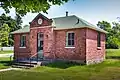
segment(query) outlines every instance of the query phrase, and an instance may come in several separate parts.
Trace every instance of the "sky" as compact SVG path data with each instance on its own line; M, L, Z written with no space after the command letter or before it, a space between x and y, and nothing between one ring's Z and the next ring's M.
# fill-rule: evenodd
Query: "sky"
M68 15L75 15L95 25L99 22L97 21L101 21L104 20L110 22L110 23L114 21L118 22L117 16L118 17L120 17L120 0L76 0L72 1L74 0L69 0L68 2L60 6L56 5L52 6L51 7L47 12L49 13L47 14L44 13L42 14L49 18L51 18L65 16L66 11L68 11ZM33 20L35 16L37 16L38 13L26 13L28 14L23 17L22 18L23 21L22 26L26 25L27 24ZM12 7L10 14L7 14L10 16L14 18L15 16L15 11ZM4 9L3 11L0 7L0 13L1 15L4 11Z

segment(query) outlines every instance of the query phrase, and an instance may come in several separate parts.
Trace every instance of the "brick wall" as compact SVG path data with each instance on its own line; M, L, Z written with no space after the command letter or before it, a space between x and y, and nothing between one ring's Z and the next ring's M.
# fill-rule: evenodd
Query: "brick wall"
M43 46L43 52L44 58L54 58L54 53L53 55L54 51L53 52L54 47L53 42L54 42L54 38L53 34L54 36L53 29L50 25L51 25L51 19L50 21L47 17L46 19L45 16L44 16L40 14L41 15L37 15L39 16L35 18L30 24L30 41L31 55L33 55L37 54L37 34L42 32L44 36L44 40L43 38L44 42L43 41L44 45L43 43L44 48ZM41 23L43 24L38 24L38 19L41 18L43 22Z
M23 34L14 34L14 54L15 58L19 59L20 58L28 58L30 56L30 52L29 41L29 33L25 33ZM20 36L22 35L26 35L26 48L21 48L20 45Z
M53 42L53 38L54 40L53 35L53 29L51 27L37 28L33 27L35 28L30 29L30 45L31 51L31 55L37 54L37 33L42 32L44 35L44 42L43 47L44 45L43 50L43 54L45 58L53 58L53 53L52 55L53 51L52 52L53 48L53 45L54 47Z
M51 28L51 20L50 20L46 18L42 16L39 16L33 20L30 24L30 33L24 33L26 36L26 48L20 48L20 35L23 35L21 34L14 34L14 52L15 58L29 58L29 57L34 55L37 54L37 34L41 32L44 34L43 54L45 58L56 59L69 60L73 60L83 62L87 61L85 62L88 64L97 63L103 61L105 57L105 34L101 33L101 46L98 50L97 43L97 31L91 29L85 28L78 29L54 30L52 26ZM74 47L76 48L70 48L66 47L66 33L68 32L71 31L75 33L75 42ZM40 26L37 22L39 18L43 19L43 22Z
M45 58L56 59L70 60L86 61L87 64L91 64L100 62L104 60L105 56L105 34L101 33L101 46L99 49L97 46L97 31L90 29L78 29L60 30L53 30L53 28L49 26L50 27L38 28L33 27L35 28L30 29L30 33L24 33L25 36L26 34L26 48L20 48L20 35L23 35L21 34L15 34L14 37L14 51L15 59L17 56L18 60L20 58L28 58L33 55L36 54L37 54L37 33L42 32L44 33L44 43L43 54ZM76 48L66 48L66 33L70 31L73 31L75 34L75 43L74 47Z
M103 33L101 33L101 47L98 48L97 45L97 33L98 35L97 31L91 29L87 29L86 34L86 62L87 64L91 64L98 63L103 61L105 57L105 34Z
M70 30L56 30L55 33L55 57L58 59L73 60L85 61L85 55L86 50L85 47L86 49L85 44L86 46L85 42L86 44L85 40L86 36L85 38L86 34L86 30L84 29L70 29L72 30L68 29ZM66 33L69 31L73 31L75 34L75 44L74 47L76 48L66 48Z

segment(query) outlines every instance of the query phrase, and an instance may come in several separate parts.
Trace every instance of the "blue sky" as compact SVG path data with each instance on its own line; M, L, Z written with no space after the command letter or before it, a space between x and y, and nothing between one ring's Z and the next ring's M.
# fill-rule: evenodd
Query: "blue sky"
M111 22L116 21L116 22L119 20L115 19L120 16L120 0L73 0L75 1L71 0L69 2L64 4L65 5L57 6L50 6L52 7L48 10L48 14L44 14L43 12L43 14L49 18L64 16L65 16L65 12L68 11L69 13L69 15L75 15L79 17L85 19L83 20L87 20L87 21L92 23L92 24L96 25L98 21L107 20L105 21ZM30 20L31 22L32 20L38 13L28 13L27 15L22 18L23 22L23 24L21 25L29 24ZM15 16L15 12L14 9L11 9L11 13L9 14L7 14L13 17ZM2 14L4 12L1 8L0 10L0 14Z

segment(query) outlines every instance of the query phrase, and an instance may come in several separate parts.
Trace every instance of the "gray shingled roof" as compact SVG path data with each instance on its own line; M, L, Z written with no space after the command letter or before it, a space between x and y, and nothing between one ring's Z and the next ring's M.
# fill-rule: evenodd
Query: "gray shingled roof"
M66 17L52 18L53 22L52 26L55 26L57 28L54 28L55 30L64 29L79 28L84 28L85 27L93 29L104 33L108 33L106 31L88 22L74 15Z
M84 27L92 29L105 33L108 33L106 31L96 26L95 26L92 24L74 15L65 17L52 18L53 21L52 26L56 27L53 29L55 30L66 29L79 28L86 28ZM25 33L30 31L30 28L28 27L24 27L26 28L23 28L13 32L10 33L12 34L21 33Z
M30 27L28 26L23 28L10 33L11 34L23 33L27 33L30 32Z

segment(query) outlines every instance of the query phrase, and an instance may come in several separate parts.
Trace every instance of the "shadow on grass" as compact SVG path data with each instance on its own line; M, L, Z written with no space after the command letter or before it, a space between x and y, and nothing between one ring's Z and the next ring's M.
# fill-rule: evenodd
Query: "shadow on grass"
M85 64L83 64L73 62L67 62L59 61L55 61L57 62L50 63L45 66L49 67L56 68L64 69L75 66L80 66L81 64L81 66Z
M120 56L107 56L106 59L116 59L120 60Z
M3 64L5 66L10 66L12 63L12 61L0 61L0 64Z

